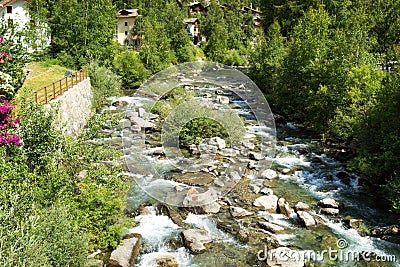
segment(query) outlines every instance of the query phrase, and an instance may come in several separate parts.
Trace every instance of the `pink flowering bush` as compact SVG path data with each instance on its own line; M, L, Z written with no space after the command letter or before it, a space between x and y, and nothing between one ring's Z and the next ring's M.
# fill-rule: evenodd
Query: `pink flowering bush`
M0 146L14 144L18 146L20 145L20 139L18 135L14 133L9 132L15 129L18 125L20 123L20 119L16 118L12 115L12 111L15 106L15 105L6 100L0 100Z

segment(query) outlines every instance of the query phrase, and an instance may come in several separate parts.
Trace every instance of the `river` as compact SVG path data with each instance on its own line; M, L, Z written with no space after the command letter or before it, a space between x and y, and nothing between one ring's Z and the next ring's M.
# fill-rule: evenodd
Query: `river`
M301 266L305 256L308 266L400 266L400 246L366 235L346 225L346 218L362 219L366 227L398 224L398 219L383 208L382 201L373 190L363 187L363 180L358 174L346 170L345 164L335 159L331 150L322 146L313 133L300 125L271 122L271 114L264 105L253 105L260 99L246 89L249 84L244 76L234 71L234 81L228 85L220 82L221 77L225 79L228 74L217 70L207 71L186 72L181 70L153 79L148 85L154 91L112 99L127 105L117 108L110 105L110 109L125 112L126 116L117 132L123 139L124 160L127 166L126 174L135 178L128 200L128 210L135 214L136 227L130 229L130 233L140 233L144 240L135 267L157 266L154 259L167 255L174 257L181 266L267 266L262 257L265 251L286 246L304 257L299 262L285 262L286 266ZM220 111L233 110L242 119L246 139L255 144L255 148L248 149L243 153L244 147L236 147L238 154L221 156L222 150L209 158L183 165L182 158L200 158L192 155L186 149L179 152L163 146L160 130L152 127L162 122L148 110L166 92L155 92L152 86L169 88L179 86L193 91L195 101L212 103L210 107ZM215 198L218 209L207 213L181 205L193 187L201 194L209 192L210 188L218 188ZM205 229L212 241L204 253L191 253L183 241L182 232L187 229ZM291 207L290 214L286 216L278 212L269 212L253 205L260 196L272 194L285 199ZM311 209L307 212L316 220L317 226L305 227L299 222L299 217L292 207L299 202L306 203ZM317 201L330 197L341 204L339 215L327 215L322 213ZM141 116L155 124L133 130L127 120L132 121L132 116ZM216 181L231 176L233 172L239 172L241 179L223 190ZM182 218L181 226L171 218L162 203L168 203ZM189 184L184 178L189 175L192 181L197 175L202 182L211 176L214 184L205 186L200 182ZM271 179L259 178L264 169L274 169L279 177ZM242 208L253 214L237 218L232 215L232 207ZM283 231L270 231L260 226L260 222L266 222L283 227ZM253 150L264 158L259 162L250 156ZM190 166L199 167L186 173L181 166ZM387 262L370 262L366 260L377 259L378 255ZM144 203L148 206L145 213L136 212L139 208L143 209ZM357 257L349 259L344 252ZM171 82L168 75L177 79ZM364 261L361 255L370 256ZM221 104L228 97L229 103ZM259 164L250 168L249 164ZM136 114L139 108L144 108Z

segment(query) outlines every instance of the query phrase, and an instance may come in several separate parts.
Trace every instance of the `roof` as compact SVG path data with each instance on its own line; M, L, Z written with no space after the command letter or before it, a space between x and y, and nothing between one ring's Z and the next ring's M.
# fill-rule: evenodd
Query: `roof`
M0 10L4 9L6 6L12 4L18 0L2 0L4 1L0 1Z
M123 17L121 18L131 17L135 17L139 16L138 9L123 9L118 12L117 17Z
M195 22L199 23L199 20L196 18L186 18L182 21L185 23L190 24L194 24Z
M243 7L243 9L241 10L249 12L247 11L249 11L253 13L259 14L263 14L262 13L259 9L258 11L258 7L257 9L250 8L252 7L245 7L247 6Z

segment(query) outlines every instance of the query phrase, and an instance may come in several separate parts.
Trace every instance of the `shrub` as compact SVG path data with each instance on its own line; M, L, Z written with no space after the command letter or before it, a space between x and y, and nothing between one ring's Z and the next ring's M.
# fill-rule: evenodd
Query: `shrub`
M103 66L99 66L98 62L93 62L88 66L89 75L91 79L91 82L93 94L93 108L98 112L107 102L107 98L113 96L117 96L121 94L120 90L121 88L121 80L119 76L115 74L110 70Z
M113 66L114 72L121 77L122 81L122 86L126 89L135 88L141 85L148 75L148 71L146 69L144 65L141 61L138 53L132 50L127 50L119 53L114 57Z

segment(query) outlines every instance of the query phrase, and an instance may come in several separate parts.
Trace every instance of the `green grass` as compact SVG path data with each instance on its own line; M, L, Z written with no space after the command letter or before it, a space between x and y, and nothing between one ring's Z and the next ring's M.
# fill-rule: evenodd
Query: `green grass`
M58 63L49 60L42 62L33 62L27 65L24 70L28 72L27 77L22 87L18 92L18 96L25 96L43 87L51 84L63 78L66 71L71 70L67 68L55 64Z

